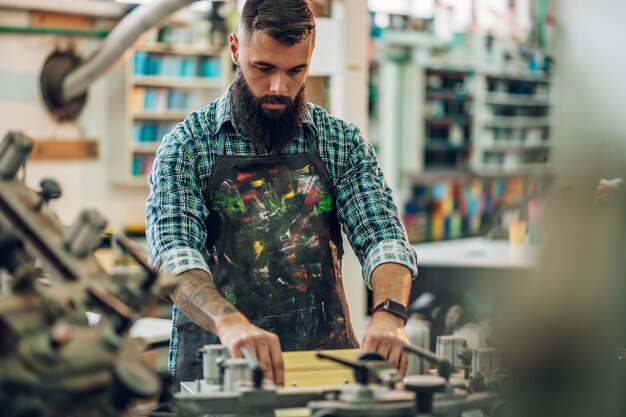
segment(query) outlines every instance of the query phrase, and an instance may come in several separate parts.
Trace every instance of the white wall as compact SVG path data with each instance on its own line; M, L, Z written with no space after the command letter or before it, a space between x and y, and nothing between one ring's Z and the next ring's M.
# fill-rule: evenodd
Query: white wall
M0 39L0 50L3 58L0 62L0 135L4 136L8 130L18 130L35 139L69 139L88 138L100 141L100 152L97 160L52 162L46 161L31 161L27 167L27 184L35 189L42 178L47 176L57 179L63 186L64 196L53 205L64 223L71 223L82 208L90 207L99 210L116 230L131 222L143 222L145 201L147 197L147 188L126 188L112 187L109 183L107 160L112 147L106 141L112 126L123 121L110 119L108 112L113 100L122 100L122 97L110 97L109 92L111 85L107 75L97 81L89 91L88 102L79 120L69 123L58 123L49 116L39 92L39 75L45 59L56 48L64 49L73 44L81 54L86 54L99 44L98 40L59 37L48 35L23 35L1 34Z
M608 177L624 176L626 172L626 57L623 44L626 39L626 2L622 0L553 0L553 8L557 23L555 52L557 88L556 107L556 145L555 160L557 171L564 181L576 182L583 176L593 175Z

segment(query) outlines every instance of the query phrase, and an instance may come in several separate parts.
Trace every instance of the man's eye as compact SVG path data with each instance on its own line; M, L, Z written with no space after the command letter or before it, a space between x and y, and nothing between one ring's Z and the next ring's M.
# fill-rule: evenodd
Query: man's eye
M302 72L302 71L301 67L300 69L295 69L289 70L289 74L292 75L296 75Z
M269 72L272 69L268 67L257 67L260 72L265 73Z

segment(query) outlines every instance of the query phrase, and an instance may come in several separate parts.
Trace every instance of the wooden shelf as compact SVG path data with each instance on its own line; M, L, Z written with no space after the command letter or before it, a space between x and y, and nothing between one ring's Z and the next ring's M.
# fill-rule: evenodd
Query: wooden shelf
M550 119L546 117L515 117L495 116L491 120L486 122L485 126L493 128L528 128L549 127L551 123Z
M531 82L549 84L551 80L542 73L538 73L536 76L530 73L514 73L510 72L512 73L485 74L488 79L507 81L516 82Z
M222 54L225 48L212 46L206 47L201 47L194 45L178 44L156 43L148 43L138 47L136 50L153 53L168 54L184 55L207 56L218 56Z
M502 167L496 167L492 168L484 167L475 170L475 173L482 176L491 176L495 177L504 176L524 175L537 176L551 174L551 165L548 163L542 164L538 163L536 164L525 164L513 169L506 169Z
M135 85L140 86L173 88L206 89L219 88L223 87L223 78L193 77L177 77L155 76L138 76L136 75L132 77L131 82Z
M537 106L546 107L552 105L547 97L538 98L529 95L498 93L491 93L486 96L485 100L485 104L509 106Z
M143 120L166 121L181 121L185 119L189 113L188 111L178 110L171 110L173 111L157 112L152 112L148 111L135 113L132 117L136 120Z
M429 100L454 101L467 101L472 100L473 97L471 95L464 93L459 93L452 90L426 90L426 98Z
M462 115L464 116L457 116L435 117L426 117L425 120L427 124L438 125L445 125L460 124L467 125L471 124L471 118L468 116Z
M521 145L501 145L495 144L493 145L478 145L482 150L488 152L497 152L520 151L527 151L544 149L548 149L552 147L552 144Z
M430 151L468 151L471 146L470 144L462 144L458 145L447 143L436 141L429 141L425 143L425 150Z
M172 126L185 120L189 113L220 97L232 78L232 67L227 47L217 47L210 45L204 47L190 43L184 44L158 42L156 31L169 25L180 27L188 27L189 21L175 22L168 18L164 25L152 30L148 37L153 40L145 40L134 45L132 59L127 59L123 71L117 71L112 74L117 81L111 85L121 86L113 93L121 97L111 109L112 118L124 121L111 125L111 151L115 157L110 158L110 181L117 186L124 187L147 188L147 173L164 136ZM172 103L175 107L167 108ZM137 139L148 139L141 142Z
M135 143L131 145L130 149L132 153L137 154L139 153L144 154L151 154L155 153L160 145L160 142L156 143Z

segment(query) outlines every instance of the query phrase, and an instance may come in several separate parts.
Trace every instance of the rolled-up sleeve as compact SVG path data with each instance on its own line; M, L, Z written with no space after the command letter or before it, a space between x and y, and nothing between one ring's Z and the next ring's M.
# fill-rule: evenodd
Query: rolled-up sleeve
M344 167L335 184L338 216L345 232L363 268L363 276L369 289L370 287L371 274L378 265L385 263L398 263L406 266L411 272L414 279L417 275L417 258L414 248L409 244L406 232L392 197L392 191L385 180L373 148L361 137L357 128L345 131L348 151Z
M192 145L185 132L183 123L172 132L164 137L158 151L148 180L150 192L146 205L146 235L150 262L157 268L167 270L176 274L192 269L202 269L210 273L208 266L201 253L207 237L205 221L209 214L203 200L203 189L198 172L197 160L194 156Z

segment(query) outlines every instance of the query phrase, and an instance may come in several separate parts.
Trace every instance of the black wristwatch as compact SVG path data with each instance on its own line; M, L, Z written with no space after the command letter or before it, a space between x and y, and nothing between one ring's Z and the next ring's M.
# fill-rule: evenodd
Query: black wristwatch
M374 307L372 311L372 315L379 311L385 311L391 314L403 319L405 326L408 319L408 310L406 306L402 304L390 299L386 299L386 300Z

